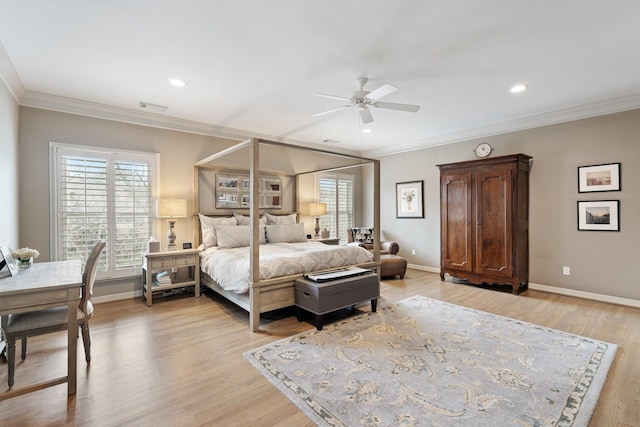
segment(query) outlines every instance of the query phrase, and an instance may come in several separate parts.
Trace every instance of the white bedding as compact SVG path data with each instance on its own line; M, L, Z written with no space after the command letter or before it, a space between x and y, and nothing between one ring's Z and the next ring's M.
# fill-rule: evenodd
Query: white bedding
M333 245L328 245L318 242L306 242L302 243L273 243L260 245L260 280L296 274L307 273L337 267L348 266L371 261L374 257L371 252L356 245L339 246ZM241 294L247 292L249 288L249 246L234 248L225 248L211 247L201 252L201 269L220 285L223 289Z

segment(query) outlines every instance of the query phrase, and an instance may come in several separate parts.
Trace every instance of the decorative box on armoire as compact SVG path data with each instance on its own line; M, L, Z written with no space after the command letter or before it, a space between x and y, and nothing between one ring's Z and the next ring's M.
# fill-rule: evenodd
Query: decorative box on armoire
M513 294L517 294L528 287L528 267L529 165L531 157L524 154L515 154L485 159L438 165L440 169L441 193L441 275L443 282L447 273L454 277L465 280L472 284L488 284L511 285Z

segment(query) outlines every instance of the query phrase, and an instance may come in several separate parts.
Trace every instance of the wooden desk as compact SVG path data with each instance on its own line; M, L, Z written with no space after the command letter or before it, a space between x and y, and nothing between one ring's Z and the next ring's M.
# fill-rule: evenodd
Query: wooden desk
M76 394L77 324L77 309L81 294L82 281L81 264L80 260L71 260L67 261L35 263L29 268L20 270L18 275L0 279L0 316L54 307L68 306L68 372L66 376L18 389L12 389L0 394L0 401L6 399L66 382L68 383L68 395Z

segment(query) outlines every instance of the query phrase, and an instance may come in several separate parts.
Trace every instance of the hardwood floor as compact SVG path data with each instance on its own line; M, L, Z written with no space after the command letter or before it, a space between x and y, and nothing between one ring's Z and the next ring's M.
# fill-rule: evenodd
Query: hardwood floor
M143 425L166 426L216 425L235 426L304 426L313 424L296 407L242 357L243 352L275 340L312 328L308 322L298 323L291 310L261 321L261 333L249 333L247 313L209 291L198 299L188 296L154 300L153 307L146 307L141 299L98 304L91 322L92 361L90 366L85 363L82 346L78 348L78 393L67 400L65 384L0 402L0 425L21 426L51 426L74 425L101 426ZM520 295L439 281L439 275L410 269L404 279L384 281L379 306L383 307L410 296L418 294L617 344L619 349L591 422L591 426L640 426L640 310L632 308L529 290ZM16 387L64 374L66 369L66 334L59 333L29 339L28 358L16 364ZM0 393L7 388L6 362L0 357ZM368 312L370 304L362 304L357 308Z

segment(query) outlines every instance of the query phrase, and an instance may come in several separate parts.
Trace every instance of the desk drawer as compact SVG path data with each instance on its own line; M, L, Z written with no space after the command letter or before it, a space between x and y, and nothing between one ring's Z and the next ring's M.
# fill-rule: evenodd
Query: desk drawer
M172 268L176 266L175 262L174 257L166 257L168 258L164 258L154 259L150 260L150 269L154 270L159 269L163 269Z
M191 254L189 255L184 255L176 256L175 259L175 265L176 267L185 266L195 266L197 254Z

